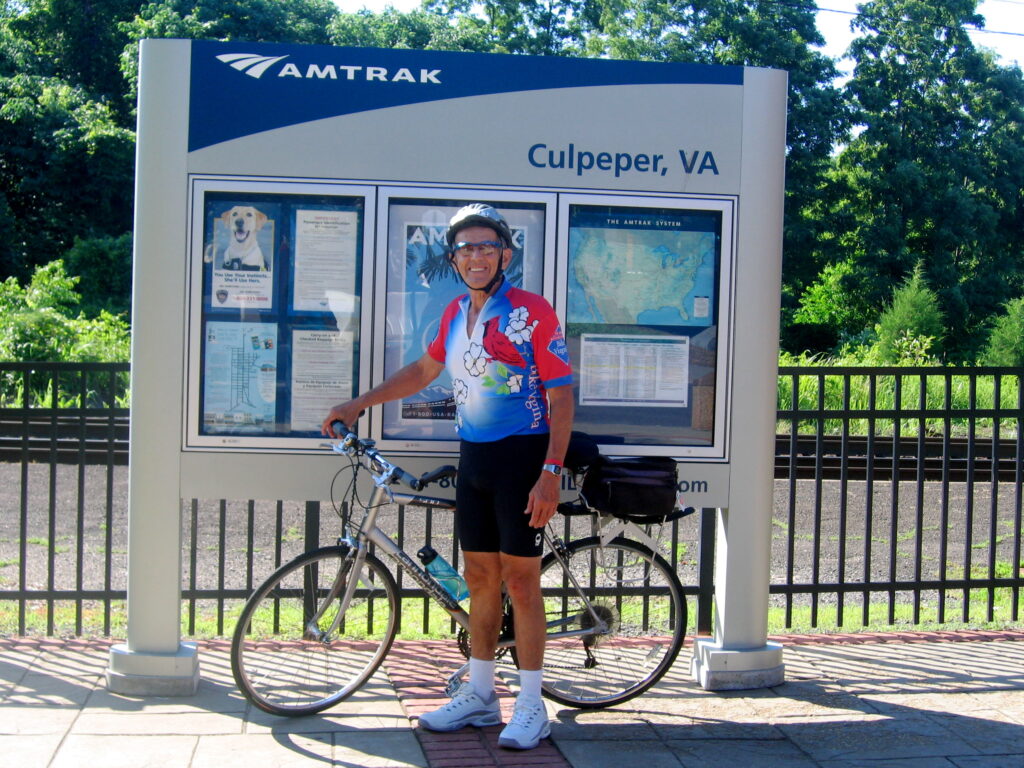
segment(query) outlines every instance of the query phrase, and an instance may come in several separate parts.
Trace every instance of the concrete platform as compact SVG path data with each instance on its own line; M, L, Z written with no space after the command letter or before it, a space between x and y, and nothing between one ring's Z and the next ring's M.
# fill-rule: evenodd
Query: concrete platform
M197 695L185 698L139 698L108 692L104 679L112 640L0 638L0 768L120 767L267 768L322 765L366 768L532 766L591 768L787 767L792 768L1024 768L1024 631L869 634L774 637L785 646L786 683L758 691L706 692L689 678L689 651L683 652L667 678L645 695L609 710L581 711L550 705L552 736L529 753L497 748L498 727L435 735L415 728L417 715L442 701L442 680L460 661L453 641L398 642L386 665L363 691L323 715L295 720L270 717L251 707L234 688L226 641L199 641L202 676ZM517 677L513 668L504 668L500 688L507 718Z

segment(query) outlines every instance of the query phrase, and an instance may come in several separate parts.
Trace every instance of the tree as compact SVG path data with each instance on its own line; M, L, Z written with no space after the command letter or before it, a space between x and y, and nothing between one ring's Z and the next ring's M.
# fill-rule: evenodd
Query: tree
M58 79L24 74L0 79L0 279L13 275L26 278L35 266L58 258L78 238L129 232L131 226L133 183L134 133L119 126L111 107L91 99L85 92Z
M464 0L429 0L423 4L429 10L452 21L461 34L482 41L487 51L502 53L517 53L537 55L566 55L580 52L584 41L585 21L602 2L594 0L486 0L475 4Z
M1022 129L1024 86L1019 69L1000 68L989 55L976 50L963 27L981 25L973 0L873 0L864 4L854 25L862 32L850 48L857 63L848 90L859 131L838 158L836 182L841 188L828 215L836 236L828 248L832 258L852 264L843 299L866 326L892 288L920 264L928 283L935 287L944 316L957 319L957 330L947 338L947 348L959 359L971 359L979 326L1008 297L1020 294L1024 277L1024 260L1020 247L1024 217L1020 190L1024 183Z
M333 20L329 30L333 44L342 46L415 49L420 50L450 50L483 52L490 49L490 44L480 28L464 19L454 21L441 13L419 9L404 14L389 7L378 14L364 9L355 13L341 13Z
M81 89L92 98L110 105L123 126L130 127L131 104L126 101L124 84L119 65L120 55L129 40L120 28L121 23L134 17L146 0L24 0L24 10L9 19L11 33L30 48L36 63L32 73L56 78Z
M138 41L145 38L179 38L315 44L331 44L330 29L339 12L332 0L158 0L146 4L134 18L118 26L130 41L121 55L121 69L128 82L128 90L134 102L137 92Z
M578 16L587 36L581 50L589 55L628 59L693 62L723 65L774 67L789 72L786 190L784 232L783 343L792 348L801 342L789 330L799 297L814 281L822 268L831 261L818 244L827 234L828 221L821 214L834 188L828 181L834 145L847 136L848 118L841 91L833 84L837 74L834 62L813 48L825 43L815 25L815 5L804 0L782 3L772 0L692 0L686 3L666 3L659 0L608 0L579 4Z

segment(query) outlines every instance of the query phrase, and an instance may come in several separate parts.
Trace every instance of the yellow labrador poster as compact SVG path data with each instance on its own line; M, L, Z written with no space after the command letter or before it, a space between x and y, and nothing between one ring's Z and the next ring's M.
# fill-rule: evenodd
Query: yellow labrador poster
M226 308L273 309L274 284L273 279L275 221L277 217L277 205L251 205L244 201L218 201L209 205L206 217L208 224L204 260L213 266L210 302L212 308Z

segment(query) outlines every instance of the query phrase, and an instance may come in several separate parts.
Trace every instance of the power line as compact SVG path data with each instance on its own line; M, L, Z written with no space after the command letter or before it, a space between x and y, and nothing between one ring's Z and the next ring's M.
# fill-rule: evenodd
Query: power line
M967 25L964 25L964 29L969 32L976 32L982 34L993 34L1017 37L1024 37L1024 32L1017 32L1001 30L995 30ZM840 9L826 8L819 6L814 6L815 12L823 12L834 13L851 16L856 16L861 15L856 11L849 11ZM998 1L1024 6L1024 2L1017 0L1000 0ZM906 23L923 26L922 22L917 20L903 19ZM949 30L954 29L948 25L942 24L934 25ZM781 4L788 5L787 3L779 3Z

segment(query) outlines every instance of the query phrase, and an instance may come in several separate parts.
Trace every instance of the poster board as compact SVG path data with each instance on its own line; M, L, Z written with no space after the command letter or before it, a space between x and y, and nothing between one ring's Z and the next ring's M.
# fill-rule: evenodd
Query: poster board
M186 448L235 447L261 450L319 446L321 418L342 393L357 393L364 306L362 298L368 246L373 231L374 209L366 203L372 190L352 185L196 177L191 180L191 240L188 264L190 279Z
M141 109L151 116L140 136L136 279L154 287L146 306L177 306L133 321L135 364L181 358L180 373L133 381L133 421L154 407L153 421L174 420L174 454L182 496L295 498L309 495L309 477L331 472L317 427L318 412L379 382L418 353L431 335L432 314L459 288L441 274L428 275L447 216L467 200L493 202L523 235L521 280L553 304L569 337L580 427L596 433L606 454L663 454L685 463L694 506L727 505L735 416L732 394L737 375L746 376L751 354L741 355L737 327L771 331L761 318L749 323L740 275L769 285L781 200L782 172L757 125L784 124L784 100L760 95L784 93L785 74L751 68L229 42L146 41ZM439 391L370 410L357 426L416 473L457 454L442 381ZM655 307L624 305L625 316L616 315L590 273L606 270L588 245L603 239L613 254L642 252L633 274L616 273L620 296L649 285ZM258 254L237 249L230 208L255 208ZM682 293L684 304L654 296L659 290Z

